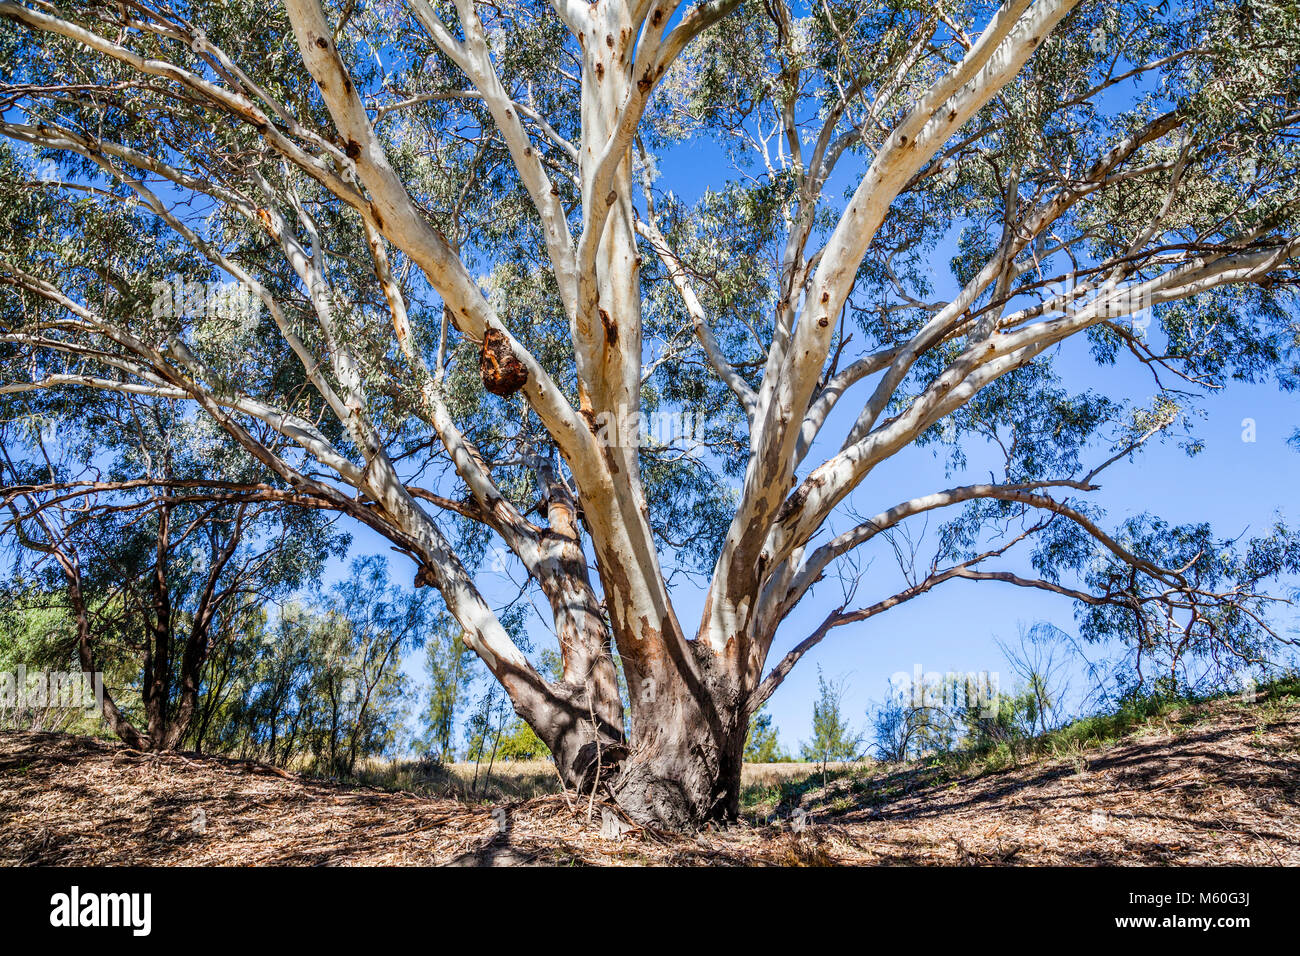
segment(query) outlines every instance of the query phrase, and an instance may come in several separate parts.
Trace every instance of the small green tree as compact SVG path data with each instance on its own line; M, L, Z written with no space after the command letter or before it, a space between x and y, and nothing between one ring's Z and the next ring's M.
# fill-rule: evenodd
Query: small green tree
M509 719L500 735L496 757L503 760L539 760L552 758L551 751L531 727L522 718L514 717ZM561 680L563 664L560 653L551 647L541 650L536 667L549 680ZM622 689L622 696L626 697L626 688Z
M425 670L429 680L421 734L416 744L417 750L446 762L455 760L454 730L457 716L469 700L469 688L474 678L476 657L464 642L462 629L449 616L440 616L430 634L426 644Z
M876 755L879 760L892 763L901 762L933 751L950 749L957 732L954 718L943 707L916 700L916 695L908 693L908 689L891 685L882 703L869 709L868 714L873 732Z
M969 704L961 709L960 716L965 726L965 739L968 746L976 750L987 750L1004 744L1011 745L1035 737L1041 718L1039 711L1040 700L1034 687L1017 686L1011 693L999 694L993 703L979 706Z
M508 723L500 738L496 756L498 760L539 760L551 758L551 752L527 723L520 719L516 718Z
M465 735L467 746L466 759L475 762L475 771L472 786L473 792L478 793L480 766L486 761L487 767L485 780L490 778L509 716L509 700L498 684L490 683L466 722Z
M806 761L819 763L824 777L829 762L853 760L858 756L863 736L851 728L843 713L843 699L845 691L845 682L843 678L828 680L819 667L818 686L818 697L813 708L813 739L801 744L801 758Z
M20 579L0 585L0 677L14 680L12 691L20 691L27 685L22 671L77 671L77 631L61 592L47 590ZM51 700L44 704L34 703L29 699L8 706L0 699L0 730L27 730L93 734L101 730L102 720L89 708ZM132 668L115 660L114 672L103 676L106 684L117 686L129 683Z
M749 728L744 751L744 761L751 763L771 763L790 761L790 756L781 746L778 732L773 723L772 717L764 707L750 717Z

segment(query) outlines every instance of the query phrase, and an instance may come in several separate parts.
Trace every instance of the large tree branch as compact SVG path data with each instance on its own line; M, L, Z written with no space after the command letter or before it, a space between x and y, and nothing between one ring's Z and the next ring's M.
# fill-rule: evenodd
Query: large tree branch
M822 372L836 325L830 318L841 310L865 252L897 193L942 143L1011 80L1076 0L1012 0L999 9L981 37L957 66L933 85L888 138L855 191L819 259L802 315L777 371L771 359L760 390L753 430L753 453L747 468L740 502L719 559L702 627L712 643L719 644L733 634L749 635L757 589L765 573L789 555L763 543L791 485L804 420Z
M1258 249L1196 259L1127 289L1118 288L1118 276L1112 274L1094 297L1081 306L1073 302L1077 291L1006 317L999 323L1009 331L974 342L921 392L906 410L815 469L790 497L763 550L767 560L778 562L810 538L834 506L875 466L943 417L962 406L993 381L1031 361L1045 349L1082 330L1130 310L1134 301L1155 304L1184 299L1220 286L1259 280L1300 250L1300 238L1275 241ZM1059 309L1066 311L1062 317L1021 325L1028 319Z
M429 0L408 0L417 17L440 49L460 67L477 89L502 135L540 219L563 304L571 320L575 316L577 289L576 263L567 218L557 189L553 187L542 161L520 119L520 108L505 91L492 60L482 23L471 1L457 0L456 7L465 37L464 42L457 41L438 16Z
M638 219L637 231L646 238L659 256L691 319L697 340L714 370L736 396L748 415L752 415L756 394L727 359L718 342L683 265L653 221Z

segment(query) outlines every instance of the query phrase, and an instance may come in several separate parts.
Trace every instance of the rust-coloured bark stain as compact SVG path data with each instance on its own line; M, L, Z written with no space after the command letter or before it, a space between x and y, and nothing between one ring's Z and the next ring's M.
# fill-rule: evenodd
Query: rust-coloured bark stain
M480 355L480 375L485 389L493 394L504 397L514 394L526 383L528 376L527 370L521 361L514 354L504 333L498 330L490 328L486 330Z

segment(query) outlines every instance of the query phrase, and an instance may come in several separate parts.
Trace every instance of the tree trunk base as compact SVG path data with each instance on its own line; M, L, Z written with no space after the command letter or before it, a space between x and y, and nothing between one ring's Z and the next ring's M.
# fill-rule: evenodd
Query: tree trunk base
M709 823L732 823L739 817L739 811L743 741L742 737L738 746L730 743L721 748L701 741L666 753L662 750L649 756L643 751L630 755L611 787L616 803L638 824L666 831L690 833Z

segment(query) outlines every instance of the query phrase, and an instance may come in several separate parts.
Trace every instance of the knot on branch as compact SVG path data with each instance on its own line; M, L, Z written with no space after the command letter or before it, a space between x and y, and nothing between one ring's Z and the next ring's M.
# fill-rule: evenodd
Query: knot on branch
M480 355L480 375L485 389L493 394L504 397L514 394L528 381L527 369L514 353L505 334L498 330L489 327L485 332Z

